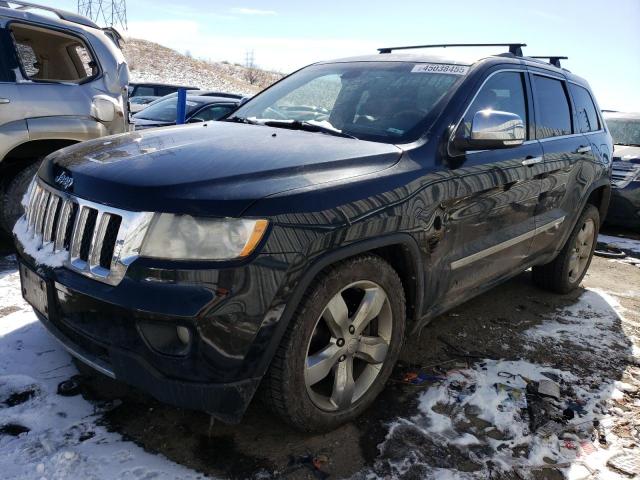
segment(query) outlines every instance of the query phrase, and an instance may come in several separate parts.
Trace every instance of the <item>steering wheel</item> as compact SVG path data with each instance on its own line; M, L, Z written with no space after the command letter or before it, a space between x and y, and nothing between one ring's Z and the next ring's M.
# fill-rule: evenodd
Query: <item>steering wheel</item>
M407 109L394 113L391 118L394 122L398 122L402 125L407 125L411 127L418 123L420 120L424 119L428 112L421 110Z

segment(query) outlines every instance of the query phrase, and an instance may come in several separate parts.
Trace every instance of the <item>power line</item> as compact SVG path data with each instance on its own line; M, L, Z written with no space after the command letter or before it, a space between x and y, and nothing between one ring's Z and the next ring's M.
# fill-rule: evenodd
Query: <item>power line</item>
M99 24L106 27L121 27L124 31L128 30L126 0L78 0L77 5L77 9L78 13L87 17Z

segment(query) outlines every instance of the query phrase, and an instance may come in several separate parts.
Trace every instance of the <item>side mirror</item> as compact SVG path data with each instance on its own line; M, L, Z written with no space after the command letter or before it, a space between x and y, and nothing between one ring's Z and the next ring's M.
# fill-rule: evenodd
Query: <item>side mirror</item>
M524 141L525 137L525 126L523 121L519 115L507 112L486 109L476 112L473 118L471 126L471 131L469 136L465 136L464 127L464 122L460 127L456 135L454 142L454 147L461 151L477 150L510 148L521 145Z
M206 120L199 118L194 118L196 117L189 119L187 123L204 123L205 121Z

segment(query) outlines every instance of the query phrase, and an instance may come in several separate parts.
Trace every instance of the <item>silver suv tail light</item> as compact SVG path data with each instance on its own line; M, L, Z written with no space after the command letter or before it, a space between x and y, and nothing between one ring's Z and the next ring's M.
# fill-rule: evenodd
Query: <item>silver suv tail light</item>
M36 239L40 248L53 245L53 253L66 252L64 266L87 276L111 285L117 285L123 278L129 265L138 257L143 239L154 214L147 212L131 212L106 206L82 199L53 189L37 179L31 186L27 195L24 220L28 226L28 234L32 239Z

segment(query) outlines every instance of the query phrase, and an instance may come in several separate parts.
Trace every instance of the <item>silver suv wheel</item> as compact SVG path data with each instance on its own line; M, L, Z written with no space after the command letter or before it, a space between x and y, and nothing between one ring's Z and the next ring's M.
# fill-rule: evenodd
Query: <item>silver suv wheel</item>
M327 411L334 411L348 408L365 394L377 378L386 359L393 329L393 316L387 294L381 286L371 281L359 281L349 285L332 297L325 307L315 326L307 348L304 376L307 392L313 403L318 407Z

